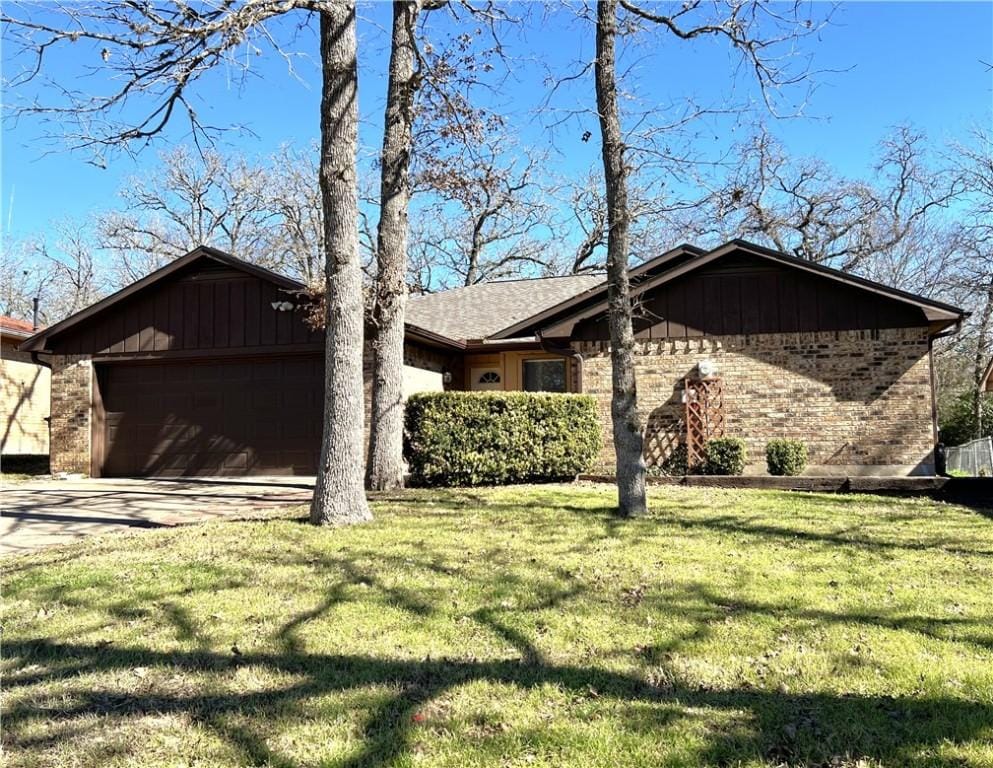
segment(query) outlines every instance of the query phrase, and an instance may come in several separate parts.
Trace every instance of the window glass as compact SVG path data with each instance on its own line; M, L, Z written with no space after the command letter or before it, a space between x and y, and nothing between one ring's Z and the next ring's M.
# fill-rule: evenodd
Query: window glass
M565 360L530 360L523 363L523 387L525 391L566 392Z

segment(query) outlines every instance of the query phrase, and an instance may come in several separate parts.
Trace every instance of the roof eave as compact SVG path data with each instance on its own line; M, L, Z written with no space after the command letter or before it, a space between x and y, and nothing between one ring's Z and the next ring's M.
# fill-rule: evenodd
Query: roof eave
M931 324L943 320L945 328L960 322L968 314L962 309L884 285L858 276L852 275L739 239L734 239L707 252L702 253L672 269L655 276L632 288L633 297L707 264L733 251L741 250L763 258L769 258L793 267L801 269L900 301L918 306ZM601 301L591 307L560 319L555 324L540 329L541 333L557 337L569 335L576 323L603 310L606 302Z
M466 340L461 340L453 339L425 328L409 323L405 323L405 337L433 346L441 347L458 351L464 351L468 345Z
M5 337L20 340L25 340L36 334L30 331L25 331L9 328L0 328L0 337Z

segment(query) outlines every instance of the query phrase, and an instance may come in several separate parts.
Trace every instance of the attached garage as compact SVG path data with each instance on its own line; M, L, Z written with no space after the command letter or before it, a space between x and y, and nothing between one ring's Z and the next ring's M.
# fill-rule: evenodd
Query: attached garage
M143 477L277 475L314 475L317 471L323 427L325 333L307 323L310 308L303 284L211 248L202 246L131 285L28 339L21 348L51 366L51 464L54 471L100 476ZM451 360L463 347L435 334L407 329L405 384L410 392L443 387L443 370L455 367Z
M306 299L299 283L209 248L199 248L147 277L34 337L28 343L52 368L52 466L61 470L98 476L162 476L315 475L323 426L324 334L306 323Z
M221 361L125 363L105 363L96 365L95 440L92 452L97 474L104 476L154 476L315 475L321 439L323 385L323 358L311 355Z

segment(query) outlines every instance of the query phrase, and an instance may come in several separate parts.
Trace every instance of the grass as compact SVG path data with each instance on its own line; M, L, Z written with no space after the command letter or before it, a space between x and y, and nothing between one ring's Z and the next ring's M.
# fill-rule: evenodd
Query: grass
M925 500L678 488L654 489L651 517L625 522L611 517L612 490L602 486L547 486L465 491L411 491L376 503L376 523L347 529L314 529L294 515L111 536L4 562L4 741L7 766L400 766L993 765L993 520L978 512Z

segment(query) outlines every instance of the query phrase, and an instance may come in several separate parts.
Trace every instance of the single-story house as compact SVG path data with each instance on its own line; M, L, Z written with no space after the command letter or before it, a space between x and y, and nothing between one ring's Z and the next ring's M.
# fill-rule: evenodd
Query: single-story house
M47 455L49 451L49 429L48 422L50 398L50 373L48 368L35 362L30 353L17 349L23 342L33 336L36 330L31 323L7 316L0 316L0 414L0 454L5 456Z
M934 338L956 331L965 313L952 306L737 240L708 251L684 244L631 270L639 401L646 427L646 460L662 464L679 446L722 434L744 438L756 469L761 469L767 440L792 437L808 444L812 472L882 474L932 474L936 430L931 348ZM25 341L21 349L42 354L52 363L52 469L106 475L313 474L321 431L323 333L306 326L300 283L203 246L128 287ZM613 461L609 419L611 386L606 284L601 274L489 282L409 299L407 317L405 390L514 390L585 392L599 400L604 430L602 462Z

